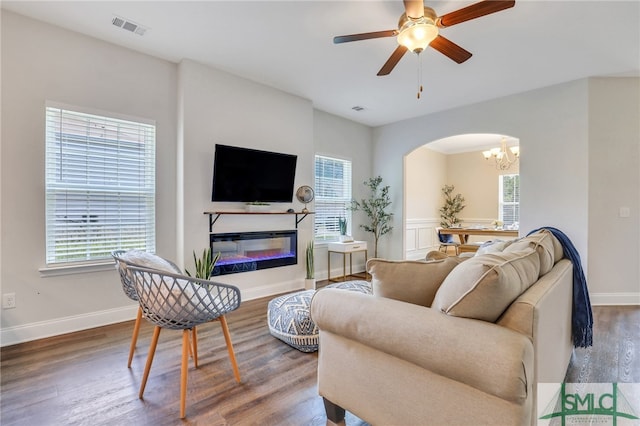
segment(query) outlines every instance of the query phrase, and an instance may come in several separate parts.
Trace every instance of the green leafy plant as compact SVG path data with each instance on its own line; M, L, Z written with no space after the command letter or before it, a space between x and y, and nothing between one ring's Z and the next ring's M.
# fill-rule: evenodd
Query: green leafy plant
M203 251L201 258L198 258L195 251L193 253L195 268L195 278L204 279L208 279L212 276L213 270L220 256L220 251L213 256L211 248L208 248ZM186 274L191 277L192 275L189 271L185 269Z
M391 224L393 213L388 212L387 209L391 204L388 185L381 187L382 181L382 177L378 176L363 183L370 189L370 195L369 199L363 199L359 202L353 199L349 210L356 211L361 210L368 216L370 223L360 225L365 231L373 233L374 237L374 257L378 257L378 244L380 237L390 232L393 228Z
M314 241L309 241L306 248L306 279L314 279Z
M346 235L347 229L347 219L342 217L338 219L340 235Z
M465 199L459 193L454 196L452 194L455 188L454 185L446 185L442 188L442 192L445 198L445 203L440 209L441 220L440 225L445 228L450 228L460 224L461 222L458 215L465 207L464 203Z

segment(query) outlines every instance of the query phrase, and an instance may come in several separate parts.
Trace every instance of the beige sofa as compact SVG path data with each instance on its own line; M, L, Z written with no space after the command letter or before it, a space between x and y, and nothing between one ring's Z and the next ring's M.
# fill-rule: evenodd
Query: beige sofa
M536 423L536 382L563 382L573 348L571 336L572 263L564 258L561 245L547 230L467 259L453 258L432 262L370 260L366 266L372 277L374 296L326 288L317 292L312 301L311 314L320 331L318 389L325 402L327 416L333 423L341 423L346 410L374 425L527 425Z

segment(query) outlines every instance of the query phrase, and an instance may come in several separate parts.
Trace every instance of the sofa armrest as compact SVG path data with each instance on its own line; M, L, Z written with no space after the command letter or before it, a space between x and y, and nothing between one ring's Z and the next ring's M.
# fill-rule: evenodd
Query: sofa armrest
M334 289L323 289L315 293L311 306L311 315L321 334L325 332L335 334L406 361L437 374L468 385L497 397L520 404L526 399L533 375L533 345L527 337L508 329L483 321L453 317L429 308L385 298Z
M460 257L449 257L446 259L426 262L422 261L397 261L378 259L372 259L367 262L367 271L372 275L372 286L374 295L402 301L423 306L430 306L440 285L453 268L463 261Z

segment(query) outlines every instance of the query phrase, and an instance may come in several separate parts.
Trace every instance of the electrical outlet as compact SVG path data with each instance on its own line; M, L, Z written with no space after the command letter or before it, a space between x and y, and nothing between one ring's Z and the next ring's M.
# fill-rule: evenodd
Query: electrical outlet
M2 295L2 307L5 309L9 309L16 308L16 294L14 293L7 293Z

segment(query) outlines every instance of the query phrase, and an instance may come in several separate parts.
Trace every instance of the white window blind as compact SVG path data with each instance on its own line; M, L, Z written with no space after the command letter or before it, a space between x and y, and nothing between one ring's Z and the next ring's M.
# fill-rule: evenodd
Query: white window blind
M155 253L155 125L151 124L95 115L48 105L46 109L46 168L45 172L46 202L46 263L53 266L73 262L87 262L110 258L111 250L135 248Z
M352 194L351 161L316 155L315 160L315 238L316 242L336 241L339 237L339 218L347 219L349 233L351 226L351 211L347 209L351 206Z
M504 226L514 225L519 223L519 205L520 197L519 174L512 174L508 175L499 175L499 220L503 221Z

